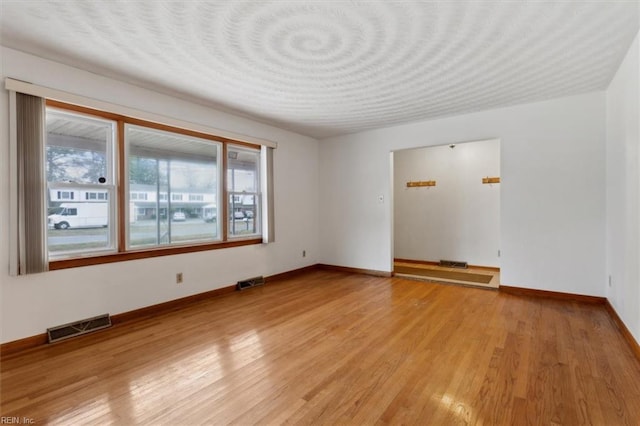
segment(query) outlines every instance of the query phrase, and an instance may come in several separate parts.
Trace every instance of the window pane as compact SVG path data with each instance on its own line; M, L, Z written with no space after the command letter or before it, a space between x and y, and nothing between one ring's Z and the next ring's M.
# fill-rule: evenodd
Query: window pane
M229 146L228 151L227 188L229 192L259 192L259 175L260 151L233 147Z
M112 139L113 131L113 123L57 111L47 110L47 135L46 139L47 177L49 182L68 182L92 184L98 184L112 181L107 161L107 149Z
M218 160L219 144L207 140L136 126L126 126L126 137L128 150L129 184L128 196L129 210L129 246L133 248L160 245L219 240L219 224L217 220L218 190Z
M254 236L260 233L259 208L258 196L254 194L229 194L229 213L230 223L228 231L230 237L237 236Z
M227 182L227 187L229 192L228 211L230 223L228 229L229 237L255 236L260 234L260 172L259 168L260 162L260 151L251 149L229 146L228 151Z
M113 207L109 201L108 192L114 192L113 179L113 163L110 157L113 151L114 131L114 122L47 109L46 166L48 185L48 248L50 257L64 257L71 254L83 254L89 252L114 250L114 230L112 225Z

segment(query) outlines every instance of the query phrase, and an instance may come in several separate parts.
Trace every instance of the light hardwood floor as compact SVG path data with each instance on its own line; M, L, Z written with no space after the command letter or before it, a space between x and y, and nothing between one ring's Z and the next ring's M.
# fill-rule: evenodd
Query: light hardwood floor
M295 278L198 302L187 308L111 328L105 331L2 359L1 415L32 418L37 424L94 425L294 424L543 425L640 425L640 365L602 306L505 294L498 291L414 281L400 278L384 278L327 271L314 271Z

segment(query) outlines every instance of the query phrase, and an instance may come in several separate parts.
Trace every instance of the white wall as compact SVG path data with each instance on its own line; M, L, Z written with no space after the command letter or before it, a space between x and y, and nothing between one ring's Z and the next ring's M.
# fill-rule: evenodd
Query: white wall
M9 277L8 272L8 244L6 236L9 224L7 208L0 208L0 233L3 237L0 246L0 277L1 343L42 333L49 327L108 312L115 314L234 284L237 280L258 275L270 275L318 263L318 199L316 191L318 184L318 142L313 139L120 82L2 47L0 54L2 62L1 76L15 78L101 100L179 119L278 142L278 148L274 154L275 178L276 243L163 257L55 271L23 277ZM7 206L9 202L8 125L8 93L0 88L0 206ZM175 285L176 272L184 272L184 284ZM302 259L302 249L307 250L307 257Z
M607 297L636 339L640 343L640 211L639 207L640 191L639 157L640 153L640 46L637 36L607 91L607 138L606 161L607 201L607 241L606 246L607 272L611 277L611 286L607 288Z
M500 176L500 140L489 140L455 144L453 149L449 145L396 151L394 155L393 173L394 227L394 258L433 261L444 259L465 261L472 265L499 267L500 221L500 184L482 184L482 178ZM436 180L436 187L407 187L406 182Z
M501 282L506 285L598 296L605 296L605 254L605 92L594 93L399 126L322 140L320 147L321 262L348 267L392 271L392 220L390 152L401 149L495 138L501 139Z

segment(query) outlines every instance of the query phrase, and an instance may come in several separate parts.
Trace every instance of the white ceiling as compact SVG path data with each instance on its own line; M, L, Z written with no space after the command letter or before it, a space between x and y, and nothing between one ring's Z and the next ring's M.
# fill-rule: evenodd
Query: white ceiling
M1 44L36 55L236 113L319 138L397 124L606 89L639 28L638 1L545 1L541 2L451 1L110 1L65 0L61 1L0 1Z

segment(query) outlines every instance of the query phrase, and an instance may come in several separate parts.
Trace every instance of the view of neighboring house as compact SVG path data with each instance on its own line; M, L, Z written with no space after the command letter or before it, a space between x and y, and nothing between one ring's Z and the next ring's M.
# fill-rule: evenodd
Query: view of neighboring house
M155 219L156 211L160 211L160 217L166 217L168 209L171 213L178 212L183 212L187 218L201 218L207 220L214 219L216 214L216 195L204 189L180 192L158 192L154 185L132 184L129 189L130 210L130 221ZM63 203L106 202L109 197L108 191L68 188L64 189L49 189L49 196L50 208L57 208ZM233 195L230 201L235 217L253 217L255 210L254 195Z

